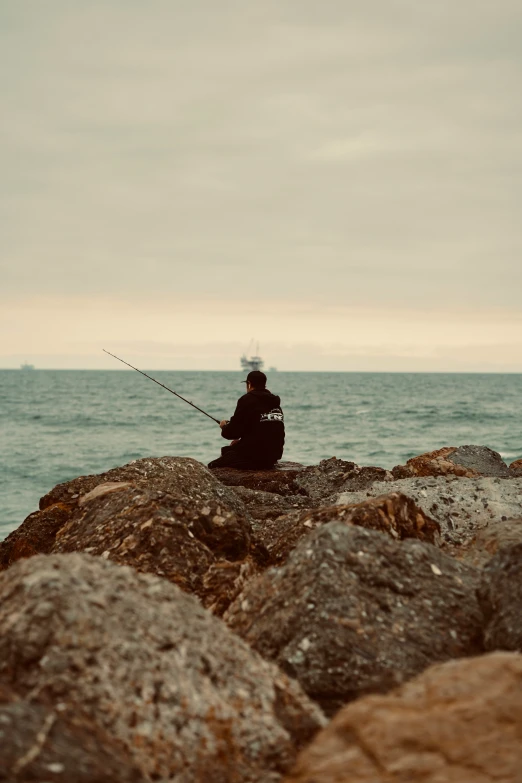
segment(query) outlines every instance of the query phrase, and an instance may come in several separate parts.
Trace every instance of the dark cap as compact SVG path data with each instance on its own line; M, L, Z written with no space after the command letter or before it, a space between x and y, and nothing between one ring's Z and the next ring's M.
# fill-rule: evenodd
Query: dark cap
M258 370L254 370L249 372L246 379L241 382L248 382L255 388L265 388L267 379L265 374Z

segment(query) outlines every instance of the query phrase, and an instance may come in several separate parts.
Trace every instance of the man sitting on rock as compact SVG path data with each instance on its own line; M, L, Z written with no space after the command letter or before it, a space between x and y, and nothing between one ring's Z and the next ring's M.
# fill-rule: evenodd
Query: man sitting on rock
M230 421L224 420L220 422L221 436L233 442L221 449L221 457L209 463L208 468L229 467L239 469L270 469L282 457L285 433L284 417L280 404L280 397L272 394L266 387L266 377L263 372L256 370L250 372L246 379L246 393L238 400L236 409Z

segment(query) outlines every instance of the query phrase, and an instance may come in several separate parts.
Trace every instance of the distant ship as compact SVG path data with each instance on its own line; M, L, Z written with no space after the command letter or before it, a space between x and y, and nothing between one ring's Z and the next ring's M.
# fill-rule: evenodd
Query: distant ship
M20 369L25 371L30 370L34 370L35 368L34 364L24 363L20 366Z
M250 352L253 341L252 340L247 350L240 359L241 367L244 370L252 371L257 370L262 370L264 363L263 359L259 355L259 344L256 345L256 353L249 356L248 355Z

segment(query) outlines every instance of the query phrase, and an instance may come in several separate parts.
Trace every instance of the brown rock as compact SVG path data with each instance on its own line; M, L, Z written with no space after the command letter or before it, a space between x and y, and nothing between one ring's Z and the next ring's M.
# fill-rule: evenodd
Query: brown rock
M511 463L509 467L510 473L515 476L522 476L522 458Z
M306 494L317 502L325 499L336 493L343 491L355 491L365 489L376 481L383 481L391 478L391 474L382 468L374 467L360 467L353 462L349 462L333 457L322 461L318 465L305 468L296 478L296 483Z
M522 652L522 543L502 548L485 567L479 594L479 598L485 618L484 645L486 650L509 650Z
M204 606L218 616L222 616L228 607L241 592L249 581L262 572L262 567L251 556L239 562L219 561L211 564L203 575L199 595Z
M220 502L230 510L244 513L244 507L236 494L222 485L205 466L193 459L180 457L164 457L160 458L144 458L110 470L102 474L83 476L57 486L40 500L41 511L54 503L60 502L74 508L81 502L82 498L103 483L114 483L121 486L121 482L129 482L136 486L157 490L195 502L206 502L211 500Z
M479 474L475 471L470 471L449 461L447 458L457 450L457 447L445 447L434 451L425 453L407 460L406 465L399 465L394 467L392 471L393 477L399 479L417 476L455 475L469 477L474 477Z
M257 545L252 545L250 523L245 517L223 507L214 501L190 501L155 490L147 490L126 482L119 484L114 482L100 485L83 497L78 507L71 512L71 519L58 531L52 552L58 553L83 551L169 579L187 592L194 593L213 605L227 606L227 596L235 595L244 581L245 573L255 573L255 562L251 563L250 570L243 569L241 579L235 584L240 575L240 569L222 569L220 582L207 581L204 588L203 579L208 570L220 560L242 562L249 557L260 564L266 562L267 558ZM213 583L220 591L214 596L209 589Z
M136 766L129 760L124 748L84 715L80 705L69 706L61 702L55 706L38 701L22 699L10 689L0 686L0 738L1 754L0 779L14 783L69 781L76 783L145 783L145 779Z
M301 755L292 774L286 779L287 783L520 783L522 766L522 655L497 653L481 657L449 662L434 666L398 690L386 696L370 696L345 707Z
M64 703L69 710L80 703L87 717L124 745L129 757L145 776L180 783L207 780L217 783L261 781L275 783L293 763L297 749L307 743L324 721L318 709L308 700L296 683L266 662L188 595L166 581L83 554L37 556L17 563L0 575L0 683L9 683L20 695L37 694L55 707Z
M399 542L380 532L338 522L329 522L300 541L282 567L270 569L247 585L225 614L228 625L265 657L278 663L281 668L298 679L306 692L331 715L345 703L365 693L386 691L417 674L434 662L481 652L482 616L475 593L480 573L445 555L435 546L412 539Z
M218 468L212 469L212 474L224 485L232 487L240 486L255 490L274 493L282 496L303 494L301 490L296 483L296 478L305 467L297 463L280 462L271 470L240 470L232 468Z
M433 544L439 540L440 526L419 508L412 499L401 493L396 493L370 498L363 502L351 505L323 507L292 515L292 522L289 526L285 520L280 519L274 523L273 528L281 527L280 534L272 541L264 540L271 555L272 563L277 564L284 562L299 540L314 529L331 521L338 521L384 532L397 540L403 540L407 538L416 538Z
M10 533L4 541L0 542L0 571L6 568L14 562L22 558L31 556L38 553L47 553L51 551L57 531L64 525L68 518L70 511L68 506L62 503L55 503L41 512L30 514L18 528Z
M269 554L269 562L273 563L280 562L283 558L278 556L274 561L273 551L275 546L280 542L283 549L285 545L284 542L287 541L288 551L291 551L301 536L310 533L313 528L312 523L304 524L308 519L308 515L313 513L312 509L295 509L277 517L260 521L255 521L253 526L256 537L264 546ZM298 521L304 519L302 526Z
M467 445L459 447L446 447L414 457L408 460L405 466L397 466L392 470L392 474L395 479L402 479L417 476L421 477L434 476L447 476L452 475L469 478L484 476L507 478L511 475L507 466L498 453L484 446Z
M30 515L19 528L11 533L5 541L0 543L0 570L20 558L30 556L36 553L48 553L53 549L55 536L68 520L86 505L131 487L170 494L192 504L218 506L227 512L249 518L249 514L237 493L221 484L201 463L189 458L165 457L156 459L149 458L138 460L98 475L83 476L57 486L40 500L40 511Z

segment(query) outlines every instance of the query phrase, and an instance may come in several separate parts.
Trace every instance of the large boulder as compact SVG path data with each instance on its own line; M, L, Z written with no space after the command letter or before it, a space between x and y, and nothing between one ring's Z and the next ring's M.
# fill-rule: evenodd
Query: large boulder
M73 510L69 521L58 531L52 551L58 553L83 551L106 558L118 563L132 566L138 570L167 578L185 590L214 603L217 597L209 593L208 586L203 589L203 579L210 567L222 560L234 562L253 561L263 565L264 553L252 540L249 520L233 511L228 511L217 501L191 501L156 490L148 490L127 482L105 482L83 496L79 506ZM226 576L233 583L220 586L220 606L224 606L229 598L240 589L233 586L239 572L226 570Z
M522 656L511 653L497 653L481 657L449 662L434 666L398 690L386 696L370 696L345 707L301 755L292 774L286 779L287 783L520 783L522 767Z
M267 540L263 538L271 557L272 563L277 564L284 562L299 540L314 529L332 521L338 521L384 532L397 540L413 538L435 544L439 540L440 528L438 523L431 519L416 505L412 499L400 493L391 494L368 499L360 503L351 505L323 507L292 515L290 525L285 518L277 520L271 527L271 535Z
M191 458L166 456L159 458L143 458L115 468L100 474L83 476L58 485L41 499L39 506L41 511L56 503L62 503L72 508L82 503L82 498L101 484L109 482L114 483L128 482L146 489L153 489L194 502L204 503L213 500L221 503L228 508L239 513L244 512L244 507L236 493L222 485L203 464Z
M485 649L490 650L508 650L522 652L522 542L514 545L500 549L487 565L484 570L479 596L485 619L484 641Z
M430 517L440 524L442 541L452 546L460 546L471 540L479 529L487 526L490 522L522 516L522 477L505 480L497 477L463 478L451 476L419 477L392 481L376 482L362 492L341 492L334 500L338 506L361 502L367 498L395 492L401 492L409 497Z
M206 779L221 783L249 781L275 783L293 762L297 749L307 743L324 721L318 708L305 697L298 684L261 658L192 598L167 581L87 555L73 554L34 557L17 563L0 575L0 683L9 685L22 696L37 694L57 709L81 704L85 715L116 741L122 742L130 759L151 779L187 783Z
M265 657L278 663L283 670L297 678L307 693L330 715L347 702L363 694L386 691L417 674L434 662L470 655L481 651L482 614L475 594L480 572L447 556L434 546L413 539L397 542L386 534L339 522L329 522L300 541L283 566L271 569L249 583L226 612L225 619L230 627Z
M302 470L304 470L304 466L298 463L288 462L279 462L274 468L266 470L245 470L233 468L212 468L212 474L224 485L236 487L240 486L249 489L275 493L282 496L304 494L295 481Z
M177 498L186 506L194 505L200 508L220 508L226 513L249 519L250 515L236 492L224 486L201 463L189 458L164 457L141 459L96 475L81 476L68 482L58 485L40 500L40 510L29 515L19 528L11 533L0 545L0 570L7 567L18 559L38 553L48 553L53 550L56 536L66 523L82 514L86 502L94 508L94 503L109 494L129 487L166 494Z
M317 503L326 499L336 493L346 491L360 491L370 486L376 481L384 481L392 478L391 474L383 468L375 467L360 467L355 463L333 457L321 461L318 465L305 468L296 478L296 483L300 489Z
M80 705L69 706L64 703L54 705L30 698L23 699L10 689L0 685L0 742L1 752L0 781L11 783L22 783L70 781L76 783L145 783L144 776L129 758L123 747L83 714L83 709Z
M511 474L509 468L498 453L484 446L466 445L459 447L446 447L414 457L408 460L406 464L397 466L392 471L393 476L398 479L416 476L441 476L452 475L469 478L484 476L509 478Z

